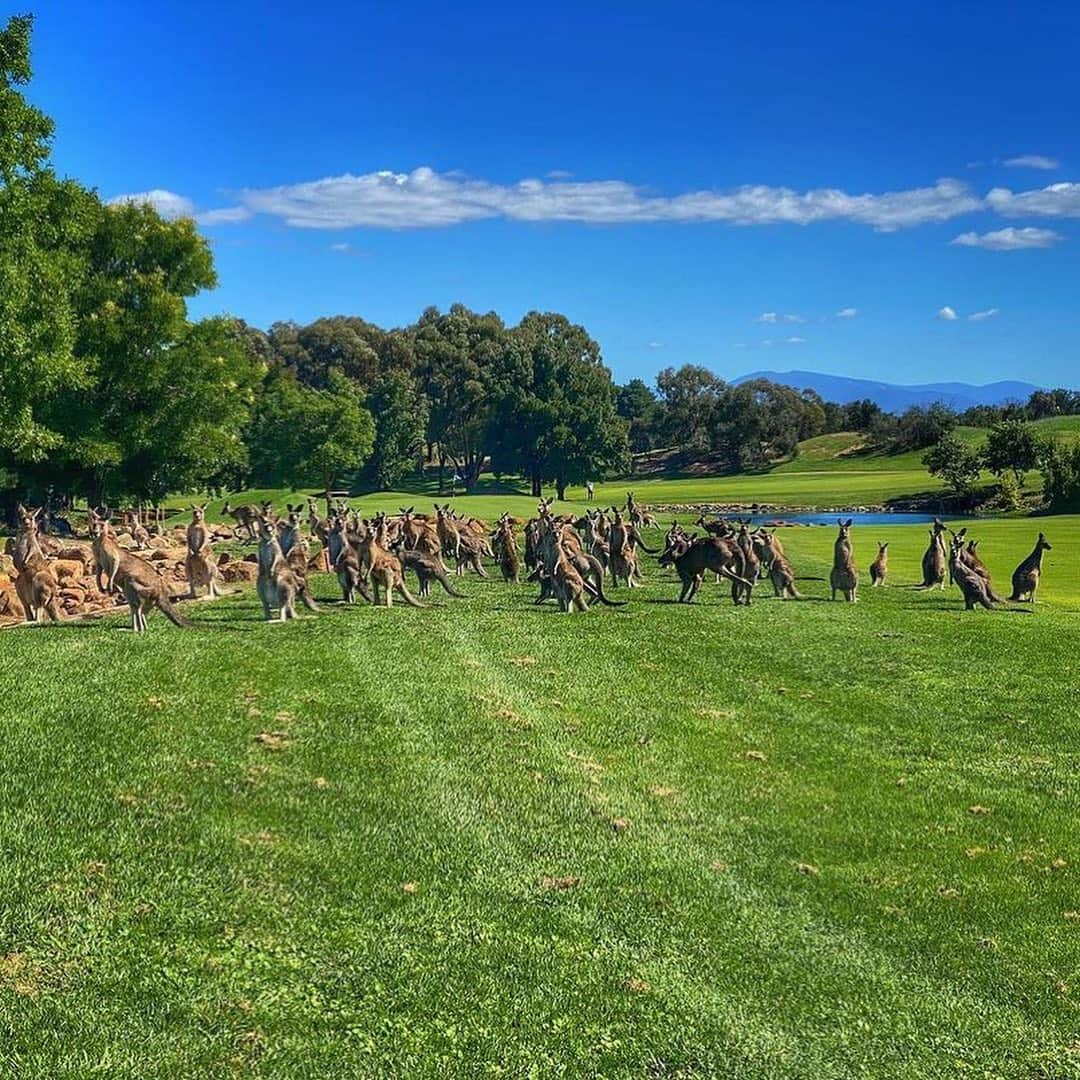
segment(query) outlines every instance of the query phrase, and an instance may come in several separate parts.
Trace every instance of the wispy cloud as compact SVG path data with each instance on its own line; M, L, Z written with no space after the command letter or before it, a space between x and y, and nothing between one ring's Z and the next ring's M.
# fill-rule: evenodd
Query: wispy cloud
M656 350L664 348L664 343L657 341L651 341L647 343L647 347L651 350Z
M785 344L800 344L805 343L805 338L798 336L792 336L785 339Z
M164 219L173 220L184 218L192 218L202 225L230 224L244 221L252 217L252 211L244 206L235 206L201 211L197 211L194 203L190 198L165 189L153 189L143 192L120 194L108 200L109 205L132 203L145 203L151 205Z
M758 316L754 321L758 323L769 324L775 324L778 320L778 313L774 312L765 312Z
M950 306L944 306L938 311L937 316L938 319L944 321L955 321L958 317L956 311Z
M1062 236L1053 230L1033 227L1016 228L1011 226L1002 229L981 234L974 232L962 233L949 242L953 245L981 248L996 251L1010 251L1034 248L1047 248L1062 240Z
M791 324L797 324L804 323L805 319L801 316L797 314L792 313L783 315L783 322Z
M1041 155L1021 155L1004 160L1004 164L1010 167L1029 168L1043 170L1054 170L1060 168L1060 163L1055 159Z
M852 319L856 317L858 313L857 309L853 307L848 307L837 311L835 317L839 319Z
M974 312L967 316L968 321L974 321L978 322L987 320L993 318L999 313L999 309L995 308L991 308L985 310Z
M253 212L276 216L292 226L308 228L344 228L361 226L398 229L446 226L497 217L518 221L564 221L600 224L658 222L723 222L736 225L801 224L832 220L856 222L885 232L925 223L944 221L979 208L980 200L961 182L945 179L931 186L895 192L853 194L829 187L800 192L786 187L747 185L729 190L704 190L663 197L623 180L582 181L527 179L507 185L421 167L408 173L382 171L358 175L349 174L279 187L243 190L240 202Z
M351 249L351 245L346 242L338 242L330 244L330 250L341 253L348 253Z
M988 208L1006 217L1014 217L1031 215L1049 217L1080 217L1080 183L1063 182L1050 185L1044 188L1025 192L1015 193L1006 188L994 188L987 194L985 202Z

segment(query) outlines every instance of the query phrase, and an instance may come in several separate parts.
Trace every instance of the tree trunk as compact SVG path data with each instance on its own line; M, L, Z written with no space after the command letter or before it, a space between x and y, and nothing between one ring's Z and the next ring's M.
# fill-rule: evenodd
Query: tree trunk
M556 478L555 484L556 486L557 497L559 501L565 501L566 482L561 478Z
M542 495L542 486L539 471L535 466L532 471L531 482L531 493L533 497L540 498Z

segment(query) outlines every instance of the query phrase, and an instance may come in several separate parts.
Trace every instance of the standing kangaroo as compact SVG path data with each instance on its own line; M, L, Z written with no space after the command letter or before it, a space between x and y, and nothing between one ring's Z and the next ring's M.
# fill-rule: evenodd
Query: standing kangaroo
M1053 548L1040 531L1034 549L1030 555L1019 564L1012 576L1012 592L1009 598L1012 602L1026 600L1034 604L1041 574L1043 552Z
M988 582L973 569L963 558L964 552L963 529L960 534L952 534L950 549L950 570L954 583L958 585L964 597L966 610L972 610L978 604L988 610L992 610L993 604Z
M932 529L929 533L930 543L922 559L922 571L923 575L922 588L929 589L937 585L944 590L947 567L947 557L945 535L946 527L940 519L935 517Z
M282 553L277 534L276 524L268 515L259 519L258 573L257 588L266 620L271 621L273 617L272 608L278 608L280 622L296 618L295 599L298 594L307 608L313 611L319 610L304 585L299 583L292 569Z
M220 589L220 574L212 552L210 532L205 521L205 504L192 506L193 519L187 530L187 554L185 560L185 570L189 585L189 599L197 598L199 588L204 586L208 588L208 596L212 600L225 592Z
M879 542L877 555L869 569L872 588L884 585L888 571L888 542Z
M13 560L17 574L15 582L16 593L23 608L27 622L38 623L42 611L46 612L52 621L57 622L64 620L59 605L59 586L52 568L39 546L37 535L37 521L41 509L31 512L19 505L19 522L13 555Z
M129 607L133 632L139 633L147 629L146 614L156 606L172 623L185 629L191 625L171 602L166 581L157 572L151 563L122 549L115 540L108 519L92 516L90 520L91 545L98 568L98 581L103 573L106 580L105 592L110 595L118 585Z
M836 600L837 591L843 592L845 600L852 603L857 602L858 571L854 559L850 536L852 521L850 517L845 523L838 519L839 532L834 545L834 561L830 576L830 583L832 591L832 600Z
M392 596L395 588L408 605L420 608L427 606L415 598L405 583L401 563L396 557L381 547L375 531L369 528L367 534L358 546L362 573L372 582L373 602L377 607L379 600L380 587L385 593L385 604L388 609L392 606Z

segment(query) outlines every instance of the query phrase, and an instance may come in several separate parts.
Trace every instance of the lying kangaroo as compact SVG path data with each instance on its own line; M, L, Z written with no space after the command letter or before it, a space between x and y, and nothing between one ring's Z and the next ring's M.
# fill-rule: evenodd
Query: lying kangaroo
M945 535L946 527L940 519L935 517L933 527L929 532L930 542L928 547L922 558L922 571L923 575L922 588L928 589L937 585L944 590L947 567L947 557Z
M870 566L869 570L872 586L876 587L884 585L888 571L888 542L878 542L878 554Z
M205 504L201 506L196 504L192 508L193 519L187 530L187 554L185 560L185 570L189 585L189 598L196 599L199 587L207 587L209 599L213 599L231 590L221 590L220 585L220 573L212 552L210 532L205 521Z
M1014 571L1012 577L1012 592L1009 598L1012 602L1026 600L1034 604L1041 574L1043 552L1053 548L1040 531L1033 551Z
M319 611L305 586L299 583L292 569L282 553L275 523L269 516L259 517L259 533L257 590L263 607L265 620L272 621L272 608L278 608L280 622L296 618L295 599L298 594L307 608L312 611Z
M36 623L44 611L53 622L63 621L63 617L59 603L59 585L53 569L39 546L37 535L37 519L40 514L40 509L30 512L20 505L19 510L20 516L15 545L17 556L14 560L17 573L15 589L27 622Z
M837 591L843 592L846 601L854 603L857 599L858 571L854 560L850 536L852 521L850 517L846 523L838 519L839 532L834 545L834 561L830 576L830 583L832 591L832 600L835 600Z
M115 540L108 520L94 516L90 520L91 545L98 568L98 581L104 573L106 586L103 590L110 595L118 585L128 605L131 615L133 632L140 633L147 628L146 614L155 606L172 622L179 627L186 628L192 625L171 602L166 581L159 575L151 563L122 549Z
M958 585L964 597L966 609L972 611L977 603L988 610L992 610L993 605L988 584L963 558L964 550L963 533L953 535L950 547L950 570L954 583Z

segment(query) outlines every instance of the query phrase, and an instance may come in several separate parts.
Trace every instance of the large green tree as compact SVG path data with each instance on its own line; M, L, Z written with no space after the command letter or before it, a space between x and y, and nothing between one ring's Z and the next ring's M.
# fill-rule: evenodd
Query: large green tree
M379 379L368 395L366 404L375 422L375 435L373 451L365 469L365 478L370 485L379 490L388 490L395 487L422 455L427 425L427 403L412 379L402 371L389 371Z
M1006 419L994 425L989 434L983 452L983 460L989 470L999 477L1010 471L1018 486L1022 486L1025 474L1037 466L1041 450L1041 442L1036 431L1030 424L1018 419Z
M605 476L609 470L626 468L629 458L628 423L615 412L615 389L609 372L601 360L599 347L583 328L559 314L531 312L509 333L496 362L498 397L490 423L489 435L499 471L516 472L529 478L532 494L539 496L544 482L554 482L559 498L563 498L567 485Z

